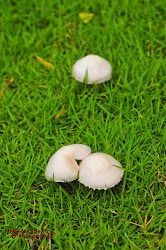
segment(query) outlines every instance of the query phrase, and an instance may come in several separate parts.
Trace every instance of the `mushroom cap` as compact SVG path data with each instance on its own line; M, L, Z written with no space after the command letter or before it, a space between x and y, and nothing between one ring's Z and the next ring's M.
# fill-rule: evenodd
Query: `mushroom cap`
M88 84L97 83L95 84L101 83L107 81L111 78L112 70L112 68L109 62L105 59L97 55L89 55L85 57L80 59L74 64L73 69L73 75L77 81L83 82L85 77L86 72L86 70L88 75L87 82Z
M121 180L122 177L124 173L124 169L120 169L122 167L120 163L110 155L103 153L93 153L80 162L79 181L86 186L90 188L97 189L105 189L111 188L118 184ZM120 168L114 167L116 166L120 167Z
M79 160L83 160L86 157L91 153L91 149L87 146L82 144L70 144L72 145L65 146L60 149L53 155L49 161L45 171L45 175L47 179L48 180L52 180L52 179L54 175L54 181L57 182L73 181L73 180L77 179L77 175L78 173L79 167L75 159Z

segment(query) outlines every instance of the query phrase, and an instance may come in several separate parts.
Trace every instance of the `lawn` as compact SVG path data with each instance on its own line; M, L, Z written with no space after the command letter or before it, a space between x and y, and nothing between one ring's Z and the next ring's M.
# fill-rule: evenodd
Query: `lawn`
M0 4L0 149L0 182L1 202L0 227L1 249L116 249L166 249L166 157L165 152L166 130L166 15L166 2L162 0L132 0L93 1L27 0L20 1L12 0L1 1ZM63 146L78 143L84 144L91 147L92 152L103 152L111 155L119 161L125 170L124 176L120 184L109 190L94 190L84 186L77 181L66 183L47 182L44 174L48 161L53 154ZM76 81L72 76L73 62L89 54L97 54L106 59L111 63L113 70L112 79L98 87ZM93 13L92 19L86 23L80 18L79 13ZM52 67L41 63L39 57L50 63Z

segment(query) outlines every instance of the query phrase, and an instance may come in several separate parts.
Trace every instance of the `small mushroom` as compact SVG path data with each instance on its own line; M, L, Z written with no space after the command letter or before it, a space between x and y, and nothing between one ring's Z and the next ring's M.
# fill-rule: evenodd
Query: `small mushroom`
M110 155L103 153L93 153L80 162L79 181L86 186L90 188L101 190L99 189L105 189L111 188L118 184L121 180L122 177L124 173L124 170L120 168L122 167L120 163Z
M91 149L87 146L82 144L74 144L66 146L65 146L60 149L53 155L49 161L45 171L45 175L47 179L48 180L52 180L54 175L54 181L57 182L61 182L72 181L76 179L77 179L77 175L78 173L79 167L75 159L79 160L83 160L86 157L91 153Z
M89 55L85 57L80 59L74 64L73 69L73 75L77 81L83 82L86 75L87 72L87 82L88 84L97 83L95 84L101 83L107 81L111 78L112 70L110 63L105 59L97 55Z

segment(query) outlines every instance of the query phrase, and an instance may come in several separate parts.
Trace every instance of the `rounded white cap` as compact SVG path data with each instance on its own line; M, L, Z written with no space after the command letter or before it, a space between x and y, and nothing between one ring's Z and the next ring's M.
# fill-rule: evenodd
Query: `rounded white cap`
M75 159L80 160L84 159L86 157L91 153L91 149L87 146L82 144L70 144L72 145L65 146L60 149L53 155L49 161L45 171L45 175L47 179L48 180L52 180L52 179L54 175L54 181L57 182L73 181L73 180L77 179L77 175L78 173L79 167Z
M107 81L111 78L112 70L110 63L105 59L97 55L89 55L83 58L82 58L75 63L73 67L73 75L77 81L83 82L85 77L87 71L87 82L88 84L97 83L95 84L101 83Z
M106 189L111 188L118 184L121 180L122 177L124 173L124 170L120 168L122 167L120 163L110 155L103 153L93 153L85 158L85 159L81 161L80 165L79 178L80 183L81 183L90 188L97 189Z

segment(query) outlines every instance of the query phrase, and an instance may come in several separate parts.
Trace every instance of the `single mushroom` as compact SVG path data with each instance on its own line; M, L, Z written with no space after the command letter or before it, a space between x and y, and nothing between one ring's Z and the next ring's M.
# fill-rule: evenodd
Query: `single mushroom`
M97 55L89 55L85 57L80 59L74 64L73 69L73 75L77 81L83 82L85 77L87 72L87 82L88 84L97 83L95 84L101 83L107 81L111 78L112 70L112 68L109 62L105 59Z
M76 179L77 179L77 175L78 173L79 167L75 159L79 160L83 160L86 157L91 153L91 149L87 146L82 144L74 144L66 146L65 146L61 148L53 155L49 161L45 171L45 175L47 179L48 180L52 180L54 175L54 181L57 182L61 182L72 181Z
M101 190L99 189L105 189L111 188L118 184L121 180L122 177L124 173L124 170L120 168L122 167L120 163L110 155L103 153L93 153L80 162L79 181L86 186L90 188Z

